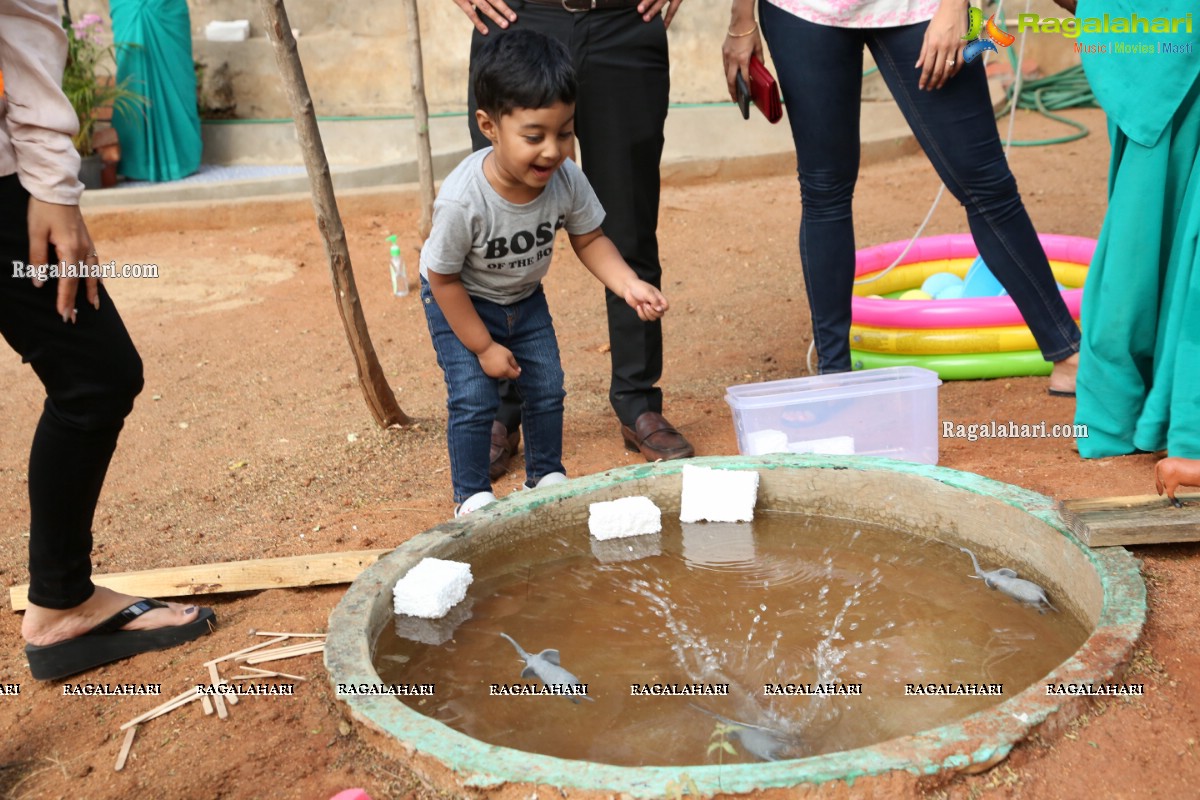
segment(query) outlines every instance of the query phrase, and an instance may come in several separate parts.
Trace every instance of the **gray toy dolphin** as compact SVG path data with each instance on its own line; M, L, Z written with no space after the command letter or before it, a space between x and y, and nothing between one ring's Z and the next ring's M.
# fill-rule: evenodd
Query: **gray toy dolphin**
M784 733L768 728L727 718L693 703L688 703L694 708L733 728L731 735L736 736L747 752L762 761L777 761L781 750L788 744L788 737Z
M559 651L552 649L546 649L535 655L527 652L511 637L504 633L499 634L510 642L526 665L521 674L522 679L535 677L547 686L583 686L582 682L575 676L560 665ZM579 704L581 698L594 702L594 699L586 695L563 695L573 703Z
M991 571L982 571L975 556L968 548L962 547L960 549L971 557L976 574L972 576L983 580L987 587L998 590L1023 604L1036 608L1039 613L1045 613L1045 607L1058 612L1048 599L1045 590L1034 582L1019 578L1016 572L1006 567Z

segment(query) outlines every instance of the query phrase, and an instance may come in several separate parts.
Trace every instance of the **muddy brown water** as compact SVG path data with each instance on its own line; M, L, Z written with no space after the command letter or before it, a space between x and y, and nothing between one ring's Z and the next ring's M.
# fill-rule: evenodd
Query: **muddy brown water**
M583 526L545 531L538 551L488 561L507 565L492 575L478 565L467 599L440 622L398 617L377 641L375 666L385 683L434 685L434 695L397 700L478 740L544 755L630 766L752 762L766 757L795 758L850 749L940 726L1013 697L1069 657L1088 637L1084 623L1063 612L1040 614L973 580L970 558L957 547L922 536L840 520L769 511L747 524L665 522L659 535L597 543ZM562 696L511 693L541 690L536 678L521 679L523 663L501 633L508 633L530 653L557 648L562 666L586 684L589 701L575 703ZM767 730L764 738L713 716ZM983 569L1012 566L993 563L980 552ZM929 694L933 690L982 694Z

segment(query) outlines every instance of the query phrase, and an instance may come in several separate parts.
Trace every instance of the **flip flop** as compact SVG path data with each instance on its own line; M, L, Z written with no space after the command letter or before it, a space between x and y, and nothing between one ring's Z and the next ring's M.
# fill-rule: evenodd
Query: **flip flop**
M1057 397L1076 398L1076 391L1066 391L1049 388L1046 390L1050 396Z
M145 652L167 649L196 639L209 632L216 618L212 608L201 608L196 619L190 623L147 630L122 630L123 626L150 610L168 607L165 603L152 599L143 599L136 602L99 624L83 635L50 645L26 645L25 652L34 678L40 680L53 680L60 679Z

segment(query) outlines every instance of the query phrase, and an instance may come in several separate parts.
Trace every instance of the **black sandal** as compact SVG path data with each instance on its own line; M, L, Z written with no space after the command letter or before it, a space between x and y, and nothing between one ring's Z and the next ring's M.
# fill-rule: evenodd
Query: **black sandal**
M150 610L169 607L165 603L152 599L143 599L136 602L94 627L84 635L49 645L26 645L25 651L34 678L40 680L60 679L145 652L167 649L194 640L211 631L216 618L212 608L201 608L196 619L190 623L147 630L122 630L123 626Z

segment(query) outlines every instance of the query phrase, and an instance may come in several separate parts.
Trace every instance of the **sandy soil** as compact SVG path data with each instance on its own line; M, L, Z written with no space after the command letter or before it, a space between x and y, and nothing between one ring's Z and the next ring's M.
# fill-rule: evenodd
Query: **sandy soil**
M344 197L342 205L363 302L377 349L400 403L419 423L408 430L378 430L366 411L333 302L325 257L305 201L96 215L93 225L102 259L159 264L162 278L108 282L145 361L146 387L125 429L95 520L97 572L394 546L451 515L442 384L416 297L392 298L386 273L386 233L415 231L416 207L410 194ZM149 698L64 697L61 685L30 680L22 654L18 614L0 614L0 684L20 684L20 695L0 698L0 796L11 798L324 798L358 784L377 798L436 797L402 762L378 752L343 717L317 655L289 661L285 670L308 678L291 698L246 698L223 723L188 709L144 725L125 771L113 772L122 723L160 701ZM794 175L729 183L665 187L660 235L668 296L666 394L668 415L705 455L737 452L723 388L738 383L803 375L810 333L795 243L799 204ZM999 768L924 789L932 796L1046 798L1186 796L1200 775L1197 753L1199 674L1195 544L1138 548L1149 590L1150 617L1131 669L1147 694L1128 702L1097 703L1062 735L1025 742ZM566 465L576 475L630 463L606 399L608 356L600 288L566 253L546 281L567 370ZM333 588L207 596L222 623L216 633L191 646L132 659L88 674L91 682L160 682L167 697L200 681L203 661L248 645L250 629L319 631L344 590ZM941 441L941 463L1061 498L1151 493L1153 457L1142 455L1084 463L1067 440ZM1103 215L1108 145L1100 112L1077 111L1094 135L1076 143L1051 148L1017 148L1010 156L1034 221L1042 231L1095 236ZM43 400L34 375L11 354L0 358L0 442L0 584L26 583L26 448ZM857 239L863 246L910 236L939 185L922 156L865 167L857 195ZM942 420L1070 423L1074 403L1046 396L1044 378L948 383L939 393ZM966 230L962 209L947 199L934 217L929 234ZM1056 125L1022 113L1016 131L1027 139L1062 133ZM515 489L521 478L511 474L497 485L501 495ZM415 236L405 235L412 271Z

